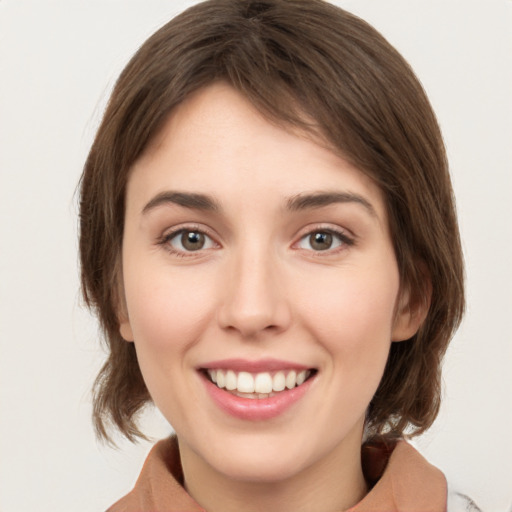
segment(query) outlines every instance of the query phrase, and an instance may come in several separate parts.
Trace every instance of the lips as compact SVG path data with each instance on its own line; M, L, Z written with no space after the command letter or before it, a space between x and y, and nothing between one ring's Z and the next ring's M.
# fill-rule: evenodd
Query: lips
M225 412L233 416L247 420L264 420L278 416L304 396L311 386L311 382L316 375L317 370L300 364L271 359L256 361L249 361L237 359L211 362L199 368L208 392L215 403Z

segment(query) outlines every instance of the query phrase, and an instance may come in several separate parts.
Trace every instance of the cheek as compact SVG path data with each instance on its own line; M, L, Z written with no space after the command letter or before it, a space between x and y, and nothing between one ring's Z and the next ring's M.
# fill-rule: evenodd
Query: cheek
M204 283L179 276L160 272L154 275L146 272L144 276L134 278L126 283L127 306L139 364L145 383L154 402L168 420L179 423L191 408L183 402L184 397L193 404L196 399L191 395L194 391L187 388L183 378L184 368L190 368L190 358L194 351L194 347L199 341L211 317L212 305L212 297L211 288Z
M303 304L304 318L319 341L333 356L352 363L362 359L369 361L375 358L381 360L386 358L390 346L396 298L398 293L398 272L392 264L387 272L377 271L370 268L356 270L352 268L337 280L332 278L323 284L317 281L307 302Z
M211 286L198 275L184 273L160 272L138 276L126 283L127 309L138 352L148 349L155 353L156 358L164 352L176 352L185 351L188 347L196 342L205 323L211 317L214 300Z
M396 297L398 292L398 275L366 272L359 278L354 274L341 280L343 285L329 287L329 292L311 294L304 315L308 322L308 328L328 356L329 363L325 369L326 382L330 383L324 396L329 397L319 409L318 413L334 419L330 423L332 428L339 428L351 415L354 421L363 416L380 383L388 357L390 347Z

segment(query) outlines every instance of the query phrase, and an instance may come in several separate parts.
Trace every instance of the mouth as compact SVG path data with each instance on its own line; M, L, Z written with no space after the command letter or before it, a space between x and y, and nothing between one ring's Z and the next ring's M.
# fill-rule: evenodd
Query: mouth
M319 369L293 362L269 358L257 360L235 359L227 359L207 362L196 368L205 386L205 390L210 398L223 412L237 419L250 422L272 420L285 415L286 411L300 407L300 403L309 403L305 397L310 396L317 380Z
M317 370L313 368L307 369L300 368L260 372L238 371L232 369L218 368L204 368L200 370L207 379L218 388L228 392L233 395L242 398L257 400L265 400L302 386L306 382L313 378L316 374Z

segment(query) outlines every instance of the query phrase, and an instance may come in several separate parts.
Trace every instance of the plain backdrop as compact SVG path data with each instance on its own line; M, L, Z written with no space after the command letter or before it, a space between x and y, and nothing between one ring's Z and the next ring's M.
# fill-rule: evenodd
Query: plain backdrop
M121 440L118 452L96 443L90 421L90 387L103 358L96 322L81 306L78 281L76 184L108 95L119 72L138 46L157 28L192 2L177 0L0 0L0 512L101 511L132 488L150 444L132 445ZM415 443L421 451L444 471L452 484L471 495L485 512L504 512L512 509L512 177L512 0L339 0L338 4L366 19L385 35L411 63L423 83L437 112L447 145L459 211L467 268L468 312L446 358L444 404L435 426ZM170 431L158 414L149 413L144 421L153 436L163 437Z

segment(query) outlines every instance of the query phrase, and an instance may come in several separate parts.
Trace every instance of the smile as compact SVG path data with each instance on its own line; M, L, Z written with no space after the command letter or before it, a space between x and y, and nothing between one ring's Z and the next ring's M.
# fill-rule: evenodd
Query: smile
M218 388L233 392L234 395L244 398L255 399L264 399L273 397L277 393L281 392L287 389L289 390L301 385L313 374L314 370L286 370L271 372L266 372L252 373L244 371L237 372L233 370L217 369L208 369L206 372L210 381L215 384Z
M207 392L213 402L225 413L232 417L247 421L263 421L279 417L295 404L300 403L314 385L318 375L317 369L294 363L269 359L254 362L238 359L231 359L205 364L198 369Z

